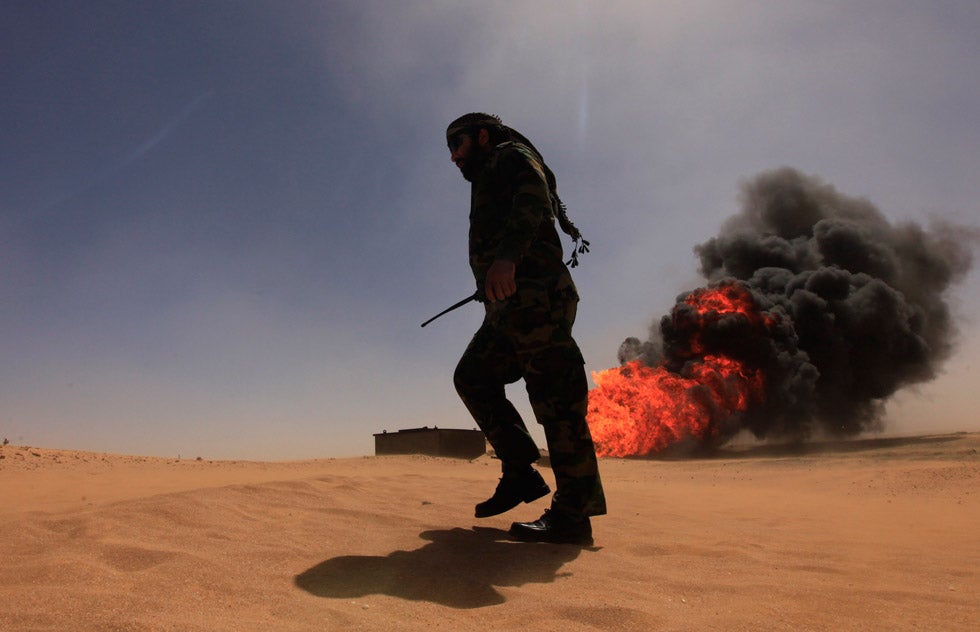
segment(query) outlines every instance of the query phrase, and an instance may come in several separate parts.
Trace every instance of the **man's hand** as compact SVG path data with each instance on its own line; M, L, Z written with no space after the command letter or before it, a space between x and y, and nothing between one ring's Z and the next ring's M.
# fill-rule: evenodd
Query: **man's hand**
M487 273L485 285L486 294L488 301L492 303L499 300L503 300L516 293L515 271L516 267L514 263L508 260L502 259L498 259L493 261Z

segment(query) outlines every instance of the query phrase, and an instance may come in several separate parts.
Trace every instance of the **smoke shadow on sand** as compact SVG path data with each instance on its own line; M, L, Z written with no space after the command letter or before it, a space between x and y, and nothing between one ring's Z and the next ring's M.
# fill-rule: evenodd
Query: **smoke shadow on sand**
M843 439L784 441L742 444L732 443L723 446L704 446L693 440L681 441L653 455L625 457L629 459L642 460L682 461L700 459L711 460L774 458L841 455L852 453L866 453L870 456L889 456L912 459L925 457L936 458L947 458L950 445L962 441L969 433L958 432L953 434L908 436L872 437Z
M940 447L962 440L964 433L957 434L863 438L767 444L743 447L729 446L717 450L715 456L719 458L743 458L823 455L851 453L872 453L891 452L893 456L908 458L943 456L948 452Z
M339 556L324 561L296 576L295 585L316 596L328 598L354 598L377 593L414 601L429 601L459 609L468 609L503 604L507 599L495 588L501 586L521 586L528 583L549 583L569 573L559 572L562 566L576 558L583 549L578 546L515 542L509 539L506 531L491 528L475 527L469 529L430 530L420 533L420 537L430 542L413 551L394 551L385 556Z

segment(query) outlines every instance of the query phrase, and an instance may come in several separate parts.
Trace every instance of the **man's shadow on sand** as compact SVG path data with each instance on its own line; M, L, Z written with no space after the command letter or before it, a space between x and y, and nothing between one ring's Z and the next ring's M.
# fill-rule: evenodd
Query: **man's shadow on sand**
M385 556L340 556L329 559L295 576L295 584L315 596L335 598L361 597L370 594L384 594L410 600L430 601L456 608L474 608L500 604L506 601L495 586L519 586L529 583L549 583L562 575L559 571L564 564L576 558L583 549L579 546L516 542L508 539L507 532L498 529L475 527L471 529L429 530L419 535L430 543L411 551L395 551Z

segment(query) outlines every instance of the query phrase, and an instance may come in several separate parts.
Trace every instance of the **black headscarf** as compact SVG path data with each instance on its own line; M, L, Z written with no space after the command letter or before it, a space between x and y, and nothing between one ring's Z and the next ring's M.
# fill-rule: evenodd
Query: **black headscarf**
M471 134L482 128L487 128L493 138L499 138L501 142L512 141L525 146L533 152L542 165L549 189L554 214L562 230L574 240L570 259L565 263L573 268L578 265L578 255L589 252L589 242L583 239L581 233L568 217L566 208L557 193L556 177L532 142L519 132L503 124L497 115L482 113L468 113L450 123L446 132L447 143L452 141L453 137L461 133Z

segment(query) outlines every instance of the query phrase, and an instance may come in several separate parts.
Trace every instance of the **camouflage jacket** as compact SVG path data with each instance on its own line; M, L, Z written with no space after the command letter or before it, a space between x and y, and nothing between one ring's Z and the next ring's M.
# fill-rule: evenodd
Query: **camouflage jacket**
M548 186L540 160L532 150L519 143L505 142L495 147L488 158L487 163L472 183L469 240L469 260L481 296L488 268L496 258L515 262L518 291L529 282L534 285L559 286L572 287L570 274L564 263L561 242L555 226L555 218Z

